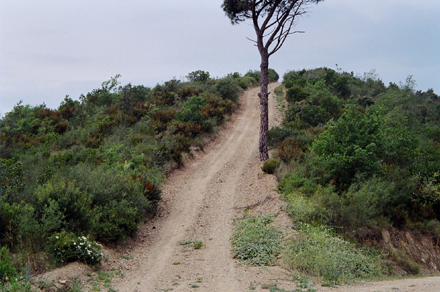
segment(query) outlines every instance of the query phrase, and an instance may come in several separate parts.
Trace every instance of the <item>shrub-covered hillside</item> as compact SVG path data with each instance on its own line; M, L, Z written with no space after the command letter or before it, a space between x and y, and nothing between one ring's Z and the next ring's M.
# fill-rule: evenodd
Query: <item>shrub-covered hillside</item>
M403 227L418 227L435 232L439 235L440 200L440 98L431 90L424 92L414 90L415 82L410 76L404 84L391 83L387 86L372 72L359 76L326 68L312 70L292 71L285 74L283 83L286 89L286 98L288 102L282 126L272 129L269 134L270 144L278 149L278 158L284 162L277 170L281 180L279 187L290 206L288 210L297 220L317 225L343 226L345 230L355 230L362 227L382 228L386 226Z
M118 76L102 83L102 87L94 90L76 100L66 97L57 109L49 109L45 105L31 106L19 103L1 120L0 135L1 140L0 219L0 243L9 247L13 253L35 254L42 250L56 238L80 238L84 236L106 243L115 243L134 233L139 223L154 214L156 205L161 196L160 185L164 180L166 172L182 163L191 146L203 147L203 136L215 134L216 130L234 110L243 89L258 84L259 73L251 70L244 76L234 73L220 79L211 79L208 72L200 71L191 72L187 77L188 81L171 80L153 88L143 86L119 85Z

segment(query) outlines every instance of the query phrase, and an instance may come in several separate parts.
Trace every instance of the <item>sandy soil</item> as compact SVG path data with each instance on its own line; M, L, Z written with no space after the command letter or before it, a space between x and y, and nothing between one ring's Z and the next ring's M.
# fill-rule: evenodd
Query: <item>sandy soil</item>
M233 116L219 136L204 149L185 162L185 166L172 172L163 188L163 198L157 218L141 227L136 238L120 250L106 250L109 261L103 264L104 270L120 269L125 276L113 278L112 287L121 292L190 291L269 291L262 288L262 284L276 284L281 288L291 291L298 288L289 271L280 267L251 267L243 265L232 259L229 239L232 233L234 219L242 217L245 211L254 214L277 214L276 224L286 232L292 231L289 218L282 210L282 203L276 190L277 182L274 176L262 173L258 153L259 107L258 87L245 92L241 99L241 107ZM440 278L410 279L361 284L357 286L340 286L336 288L322 287L318 285L311 287L317 291L425 291L429 292L440 291ZM270 114L270 126L278 124L281 118L276 108L276 101L271 94L269 98ZM195 249L192 243L198 241L203 242L201 248ZM268 87L271 93L278 84L274 83ZM55 282L61 277L52 276Z

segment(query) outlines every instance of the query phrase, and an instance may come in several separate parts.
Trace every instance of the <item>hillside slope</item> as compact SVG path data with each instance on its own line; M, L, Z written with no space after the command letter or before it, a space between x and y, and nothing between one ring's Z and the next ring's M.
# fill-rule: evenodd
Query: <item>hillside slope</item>
M267 291L262 285L275 283L281 288L292 291L298 288L287 270L280 267L253 267L242 265L232 258L229 239L232 233L234 219L242 217L245 212L252 214L277 213L276 225L288 232L291 219L279 208L283 204L276 190L277 182L274 176L262 173L258 153L259 103L257 95L258 88L247 90L241 98L241 106L218 137L205 148L203 152L199 151L191 158L187 159L184 166L172 172L163 188L163 198L156 218L142 226L134 240L117 250L106 250L107 262L103 262L103 269L110 271L114 269L122 272L125 276L112 278L112 287L118 291L136 291L140 292L165 291ZM371 283L363 283L358 286L341 286L336 291L440 291L440 278L425 278ZM270 126L278 124L281 119L276 108L276 100L271 95L269 99L270 113ZM317 286L313 287L316 291L332 291L336 289ZM278 83L272 83L268 91L273 92ZM64 277L70 272L61 272Z

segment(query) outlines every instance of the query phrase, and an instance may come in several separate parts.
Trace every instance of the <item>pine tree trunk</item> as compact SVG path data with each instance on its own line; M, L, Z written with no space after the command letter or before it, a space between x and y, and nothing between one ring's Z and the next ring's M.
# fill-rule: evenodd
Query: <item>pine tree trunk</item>
M260 73L261 71L260 82L260 92L258 95L260 99L260 123L259 142L259 146L260 160L263 161L268 160L269 158L267 143L268 139L268 100L268 77L269 57L267 53L260 51L261 58Z

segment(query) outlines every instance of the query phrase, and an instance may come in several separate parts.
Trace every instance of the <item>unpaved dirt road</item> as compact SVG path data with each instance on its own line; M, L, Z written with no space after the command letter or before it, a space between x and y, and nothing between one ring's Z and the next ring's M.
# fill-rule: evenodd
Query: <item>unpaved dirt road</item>
M113 287L120 292L193 291L221 291L225 292L246 291L263 291L262 284L277 283L279 287L289 290L295 290L296 286L287 270L280 267L250 267L239 264L231 257L231 246L229 240L233 227L233 220L242 216L245 210L254 214L269 213L278 213L277 225L288 230L289 220L280 210L281 202L276 191L277 182L273 176L262 173L258 153L259 103L257 95L258 87L245 92L241 100L241 107L215 141L209 144L204 151L187 160L184 167L172 172L163 188L163 200L161 204L158 218L144 225L139 232L137 238L128 249L129 256L124 259L116 259L111 265L122 269L125 276L114 280ZM394 281L390 284L382 282L377 285L368 283L356 286L334 288L312 287L319 291L440 291L439 278L428 278L426 285L419 284L418 280L410 279L405 282ZM275 99L270 95L270 125L276 124L280 117L276 117ZM202 246L196 250L193 244L198 241L202 242ZM272 92L278 84L271 84L268 91Z
M156 221L146 225L140 232L139 237L144 238L144 242L137 242L129 254L133 257L130 270L124 271L125 277L115 284L114 288L120 291L168 291L192 291L199 286L198 291L247 291L251 281L247 274L249 269L236 263L231 256L229 239L231 235L233 220L241 215L247 205L261 206L264 202L267 206L274 205L276 182L273 176L262 174L258 155L259 103L257 95L259 89L255 88L245 92L241 100L242 104L238 112L233 116L226 129L221 132L219 137L207 147L203 153L196 154L193 159L189 159L181 169L173 171L163 188L163 202L160 217ZM203 243L202 248L196 249L192 243L198 241ZM268 91L272 91L279 84L270 84ZM270 97L271 106L275 107L275 99ZM275 120L273 107L271 118L272 124ZM279 207L278 202L275 207L276 211Z

